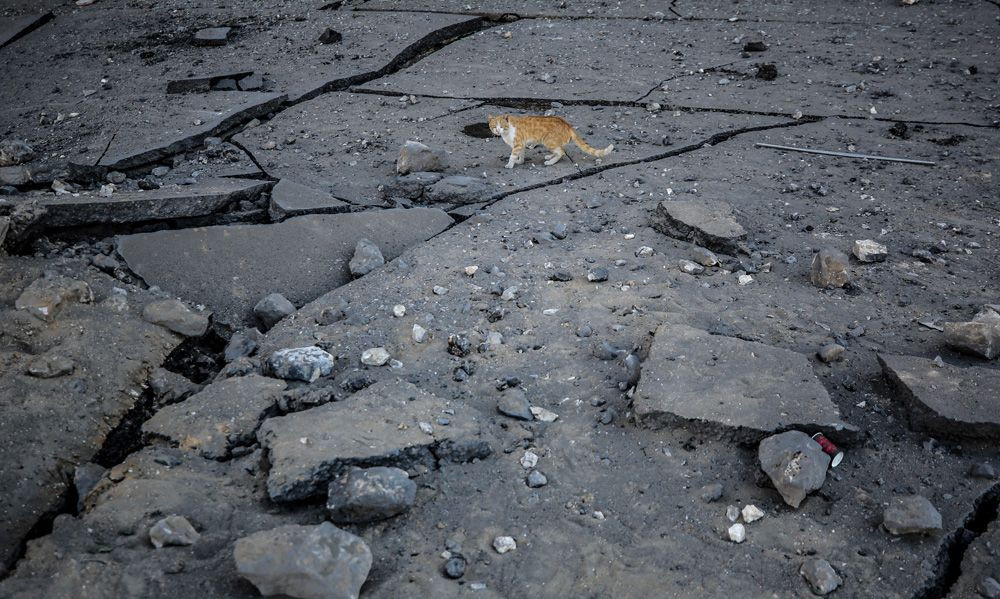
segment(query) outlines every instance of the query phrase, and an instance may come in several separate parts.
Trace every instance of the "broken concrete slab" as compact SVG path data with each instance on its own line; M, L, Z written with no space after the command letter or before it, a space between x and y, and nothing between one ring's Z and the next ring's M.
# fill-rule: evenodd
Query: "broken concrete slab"
M0 49L27 35L43 25L53 18L52 12L45 12L39 14L17 17L9 19L0 19Z
M1000 387L1000 371L988 368L974 367L961 368L947 364L939 365L932 360L921 357L879 354L878 359L884 375L897 392L896 396L906 407L911 428L939 435L1000 439L1000 396L997 392Z
M666 324L657 329L648 359L642 364L642 375L634 399L636 416L643 424L657 426L681 424L688 426L701 424L709 430L721 431L743 442L755 442L772 433L793 428L830 431L854 430L842 420L837 407L815 375L807 357L795 352L750 341L716 335L684 325Z
M1000 355L1000 312L995 305L987 305L968 322L947 322L944 326L945 342L953 348L991 360Z
M328 193L299 183L289 179L281 179L271 191L269 214L272 220L279 221L294 216L309 214L341 213L350 211L351 205L334 197Z
M373 384L344 402L331 403L304 411L266 420L258 432L258 438L268 455L271 466L267 483L268 495L275 501L294 501L326 493L328 482L348 467L392 466L405 469L420 465L433 469L438 460L456 458L463 461L484 457L491 452L488 442L480 438L479 414L470 406L441 399L399 379ZM440 422L442 416L448 420L447 426Z
M681 200L660 202L651 218L653 228L666 235L679 239L686 240L719 252L734 254L741 251L741 243L746 237L746 231L735 219L731 205L717 200Z
M229 457L232 448L251 442L259 424L276 405L280 393L287 387L284 381L252 374L247 376L230 378L214 383L183 401L163 408L143 424L142 431L146 439L164 439L182 449L194 451L208 459L223 459Z
M170 94L194 92L206 92L211 90L215 85L224 80L232 80L238 83L242 80L254 74L254 70L246 70L191 77L168 81L166 93Z
M269 293L280 292L295 305L301 305L351 280L348 264L358 240L367 238L377 242L387 260L392 260L412 245L431 237L448 227L454 221L442 211L433 209L395 209L358 213L300 216L272 225L234 225L164 231L123 236L117 238L117 250L132 270L146 281L178 296L207 305L214 311L216 319L232 323L250 322L253 305Z
M31 195L20 198L10 204L36 201L48 211L45 221L47 227L68 227L101 224L112 224L196 217L219 213L244 201L254 201L270 186L266 182L219 178L200 181L197 185L185 186L171 186L149 191L118 192L109 197L100 197L96 192L92 194Z
M222 46L226 44L232 31L231 27L215 27L202 29L196 32L191 40L195 45L202 46Z

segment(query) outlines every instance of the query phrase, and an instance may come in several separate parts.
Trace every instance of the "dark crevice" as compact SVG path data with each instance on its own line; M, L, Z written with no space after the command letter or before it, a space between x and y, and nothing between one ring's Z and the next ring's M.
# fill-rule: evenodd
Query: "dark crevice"
M659 89L668 82L683 78L698 75L707 72L711 72L716 69L722 68L733 64L737 61L731 61L723 64L706 68L699 72L694 72L684 73L670 77L661 81L655 86L636 100L637 103L641 102L647 98L657 90Z
M684 17L681 13L676 10L676 4L678 0L671 0L670 4L668 8L670 11L672 13L680 19L684 19Z
M139 450L143 446L141 429L144 422L155 414L155 403L153 394L150 389L146 389L120 421L117 426L108 433L100 450L94 456L91 461L105 468L110 468L120 463L130 454Z
M41 16L34 22L0 45L0 48L3 48L26 36L52 20L54 16L52 12L47 12Z
M271 176L251 151L239 142L231 138L227 141L235 146L245 154L250 160L264 175L267 180L273 181L277 181L277 179Z
M962 574L961 568L965 554L972 542L987 530L988 526L998 518L998 506L1000 506L1000 483L996 483L974 501L972 508L961 525L943 539L937 558L937 575L926 582L924 586L912 595L910 599L939 599L946 596Z

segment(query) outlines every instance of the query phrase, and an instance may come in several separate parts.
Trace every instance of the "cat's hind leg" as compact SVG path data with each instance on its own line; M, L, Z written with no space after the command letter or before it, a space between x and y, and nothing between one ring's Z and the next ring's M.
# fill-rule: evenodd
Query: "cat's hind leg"
M565 154L562 147L557 147L552 150L550 155L546 156L545 165L549 166L553 165L563 158Z

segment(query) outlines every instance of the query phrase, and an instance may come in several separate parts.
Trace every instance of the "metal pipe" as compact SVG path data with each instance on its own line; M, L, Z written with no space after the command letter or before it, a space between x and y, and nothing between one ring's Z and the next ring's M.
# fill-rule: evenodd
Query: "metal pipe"
M932 166L936 165L936 162L904 158L889 157L846 152L842 152L801 148L764 143L754 143L755 146L782 150L834 156L850 158L868 159Z

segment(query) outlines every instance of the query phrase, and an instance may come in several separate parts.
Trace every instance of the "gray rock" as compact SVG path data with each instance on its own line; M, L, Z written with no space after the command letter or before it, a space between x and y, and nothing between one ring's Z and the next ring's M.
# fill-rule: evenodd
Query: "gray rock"
M15 301L15 309L24 310L43 321L52 322L65 306L75 303L91 303L94 295L86 282L63 277L44 277L35 280L21 293Z
M815 375L808 359L802 354L760 343L719 335L683 325L667 324L658 327L647 359L642 362L641 377L634 396L635 413L639 422L648 426L693 426L723 432L742 442L754 443L768 434L794 426L810 426L834 430L855 429L842 421L837 407Z
M272 293L259 301L253 308L254 315L265 331L268 330L284 318L294 313L296 309L294 305L280 293Z
M678 267L684 272L688 274L695 275L700 274L704 272L705 268L699 264L690 260L682 259L678 261Z
M350 211L350 204L336 198L327 192L312 188L289 179L281 179L271 190L268 212L272 220L280 221L290 217L308 214L342 213Z
M825 595L830 593L837 589L843 582L842 578L838 575L828 561L818 558L811 558L804 561L800 567L799 572L811 586L814 593L818 595Z
M498 190L484 179L462 175L452 175L444 178L425 189L423 199L429 202L442 202L463 204L488 201L498 194Z
M711 483L702 487L699 492L699 497L704 501L708 503L716 501L722 497L724 489L722 483Z
M319 43L326 44L339 43L342 39L342 34L338 32L333 29L328 27L321 34L318 39Z
M691 201L670 201L660 202L651 218L651 225L659 232L674 238L690 241L714 250L729 254L738 252L742 241L747 235L742 226L735 219L732 207L727 203L715 200L693 200Z
M222 46L226 44L232 29L228 27L218 27L216 28L210 28L202 29L196 32L193 38L193 44L201 46Z
M152 169L151 174L156 177L164 177L169 173L171 169L166 166L157 166Z
M884 375L896 392L894 398L903 403L911 429L940 435L1000 439L1000 412L997 408L996 390L1000 388L1000 371L989 368L971 367L963 368L946 364L939 365L933 360L917 357L879 354L878 359Z
M526 479L526 483L529 488L538 488L546 485L548 482L547 478L544 474L537 470L532 470L528 475Z
M374 384L353 395L350 401L329 403L307 410L265 420L257 435L271 463L267 484L268 494L273 501L297 501L326 491L328 482L340 472L352 466L384 465L407 469L419 465L434 467L440 459L463 462L490 455L491 447L480 439L474 409L461 402L453 403L438 398L404 381L393 379ZM423 431L419 423L433 423L446 414L448 426L433 426L430 433Z
M74 470L73 483L77 498L77 512L83 511L84 502L87 496L90 492L104 476L106 469L98 464L88 462L78 465Z
M762 470L767 474L785 502L793 508L797 508L809 493L818 489L823 485L831 459L822 449L818 443L801 431L789 431L763 439L758 448L758 457Z
M30 161L35 158L35 151L25 141L16 139L4 139L0 141L0 167L9 167L19 165Z
M369 366L382 366L389 362L391 357L389 353L385 348L378 347L376 348L370 348L363 351L361 357L362 364Z
M446 561L443 569L446 576L451 579L458 579L464 576L467 563L466 559L462 556L453 556Z
M288 525L255 533L236 541L233 554L238 574L253 584L262 595L284 595L301 599L356 599L372 565L372 554L365 542L353 534L339 529L328 521L315 526Z
M980 462L972 465L969 473L973 478L996 479L996 472L992 465L984 462Z
M594 268L588 272L587 276L587 280L591 282L602 282L607 281L609 277L609 271L605 268Z
M953 348L991 360L1000 355L1000 313L988 306L983 309L969 322L949 322L944 325L945 342Z
M843 287L849 283L848 258L844 253L836 250L824 249L815 254L811 265L810 280L814 286L825 288L838 288Z
M385 264L385 260L378 246L368 239L361 239L356 244L353 256L349 263L349 267L351 274L355 277L360 277L365 275L379 267Z
M977 590L981 595L987 599L1000 599L1000 582L994 578L986 575L980 582L977 588Z
M27 374L34 377L41 378L54 378L72 373L75 369L75 365L74 361L66 356L49 354L35 357L29 364L27 370Z
M502 414L514 418L527 421L532 421L534 417L530 409L530 404L523 390L519 388L507 389L502 395L497 402L497 411Z
M321 377L331 374L334 364L334 357L320 348L315 346L282 349L273 353L267 360L267 365L271 373L280 378L288 380L300 380L312 383Z
M328 488L328 497L326 506L332 521L336 523L366 523L393 517L406 511L414 504L416 492L416 485L403 470L391 467L376 467L365 469L350 469L331 482Z
M203 335L207 330L209 323L208 317L211 313L206 314L193 312L184 304L178 300L173 299L152 302L143 307L142 317L148 322L162 326L179 334L190 337L197 337Z
M852 252L857 259L862 262L881 262L887 259L888 255L888 250L886 246L872 240L855 240L852 248Z
M262 337L261 333L255 328L249 328L237 332L232 335L223 352L223 358L226 363L230 363L239 358L252 355L256 350Z
M274 409L282 391L287 387L284 381L267 378L256 374L229 378L211 384L182 402L164 407L142 425L142 431L145 439L161 438L167 440L183 449L197 452L201 456L211 459L223 459L229 457L233 448L251 443L257 428L266 413Z
M179 402L187 398L201 390L204 387L191 381L182 375L169 371L163 368L156 368L152 373L149 380L149 386L156 401L156 405L160 407Z
M692 259L702 266L707 267L717 266L720 263L718 257L708 249L699 247L694 247L692 250Z
M225 80L236 80L250 75L254 72L250 69L242 71L236 71L191 77L177 80L168 81L166 89L166 93L170 94L194 92L207 92L216 87L219 82ZM166 172L158 175L155 168L152 174L158 177L164 176Z
M119 185L125 182L127 178L125 174L119 171L112 171L107 174L106 178L108 182L117 185Z
M831 343L823 346L817 353L820 360L827 363L841 360L846 349L843 346L835 343Z
M445 176L439 173L423 172L415 172L404 176L397 176L393 182L386 184L382 191L382 195L388 199L401 199L418 200L423 194L425 189L441 180Z
M405 175L416 172L439 172L445 170L447 162L445 152L430 147L417 141L407 140L401 148L396 165L396 172L400 175Z
M942 529L942 518L940 513L925 497L918 495L893 497L883 515L883 525L888 532L895 535L931 533Z
M237 85L240 91L257 91L264 88L264 80L261 74L255 72L237 80Z
M149 538L154 547L158 549L168 546L186 546L194 544L201 536L184 516L170 515L156 522L149 530Z

